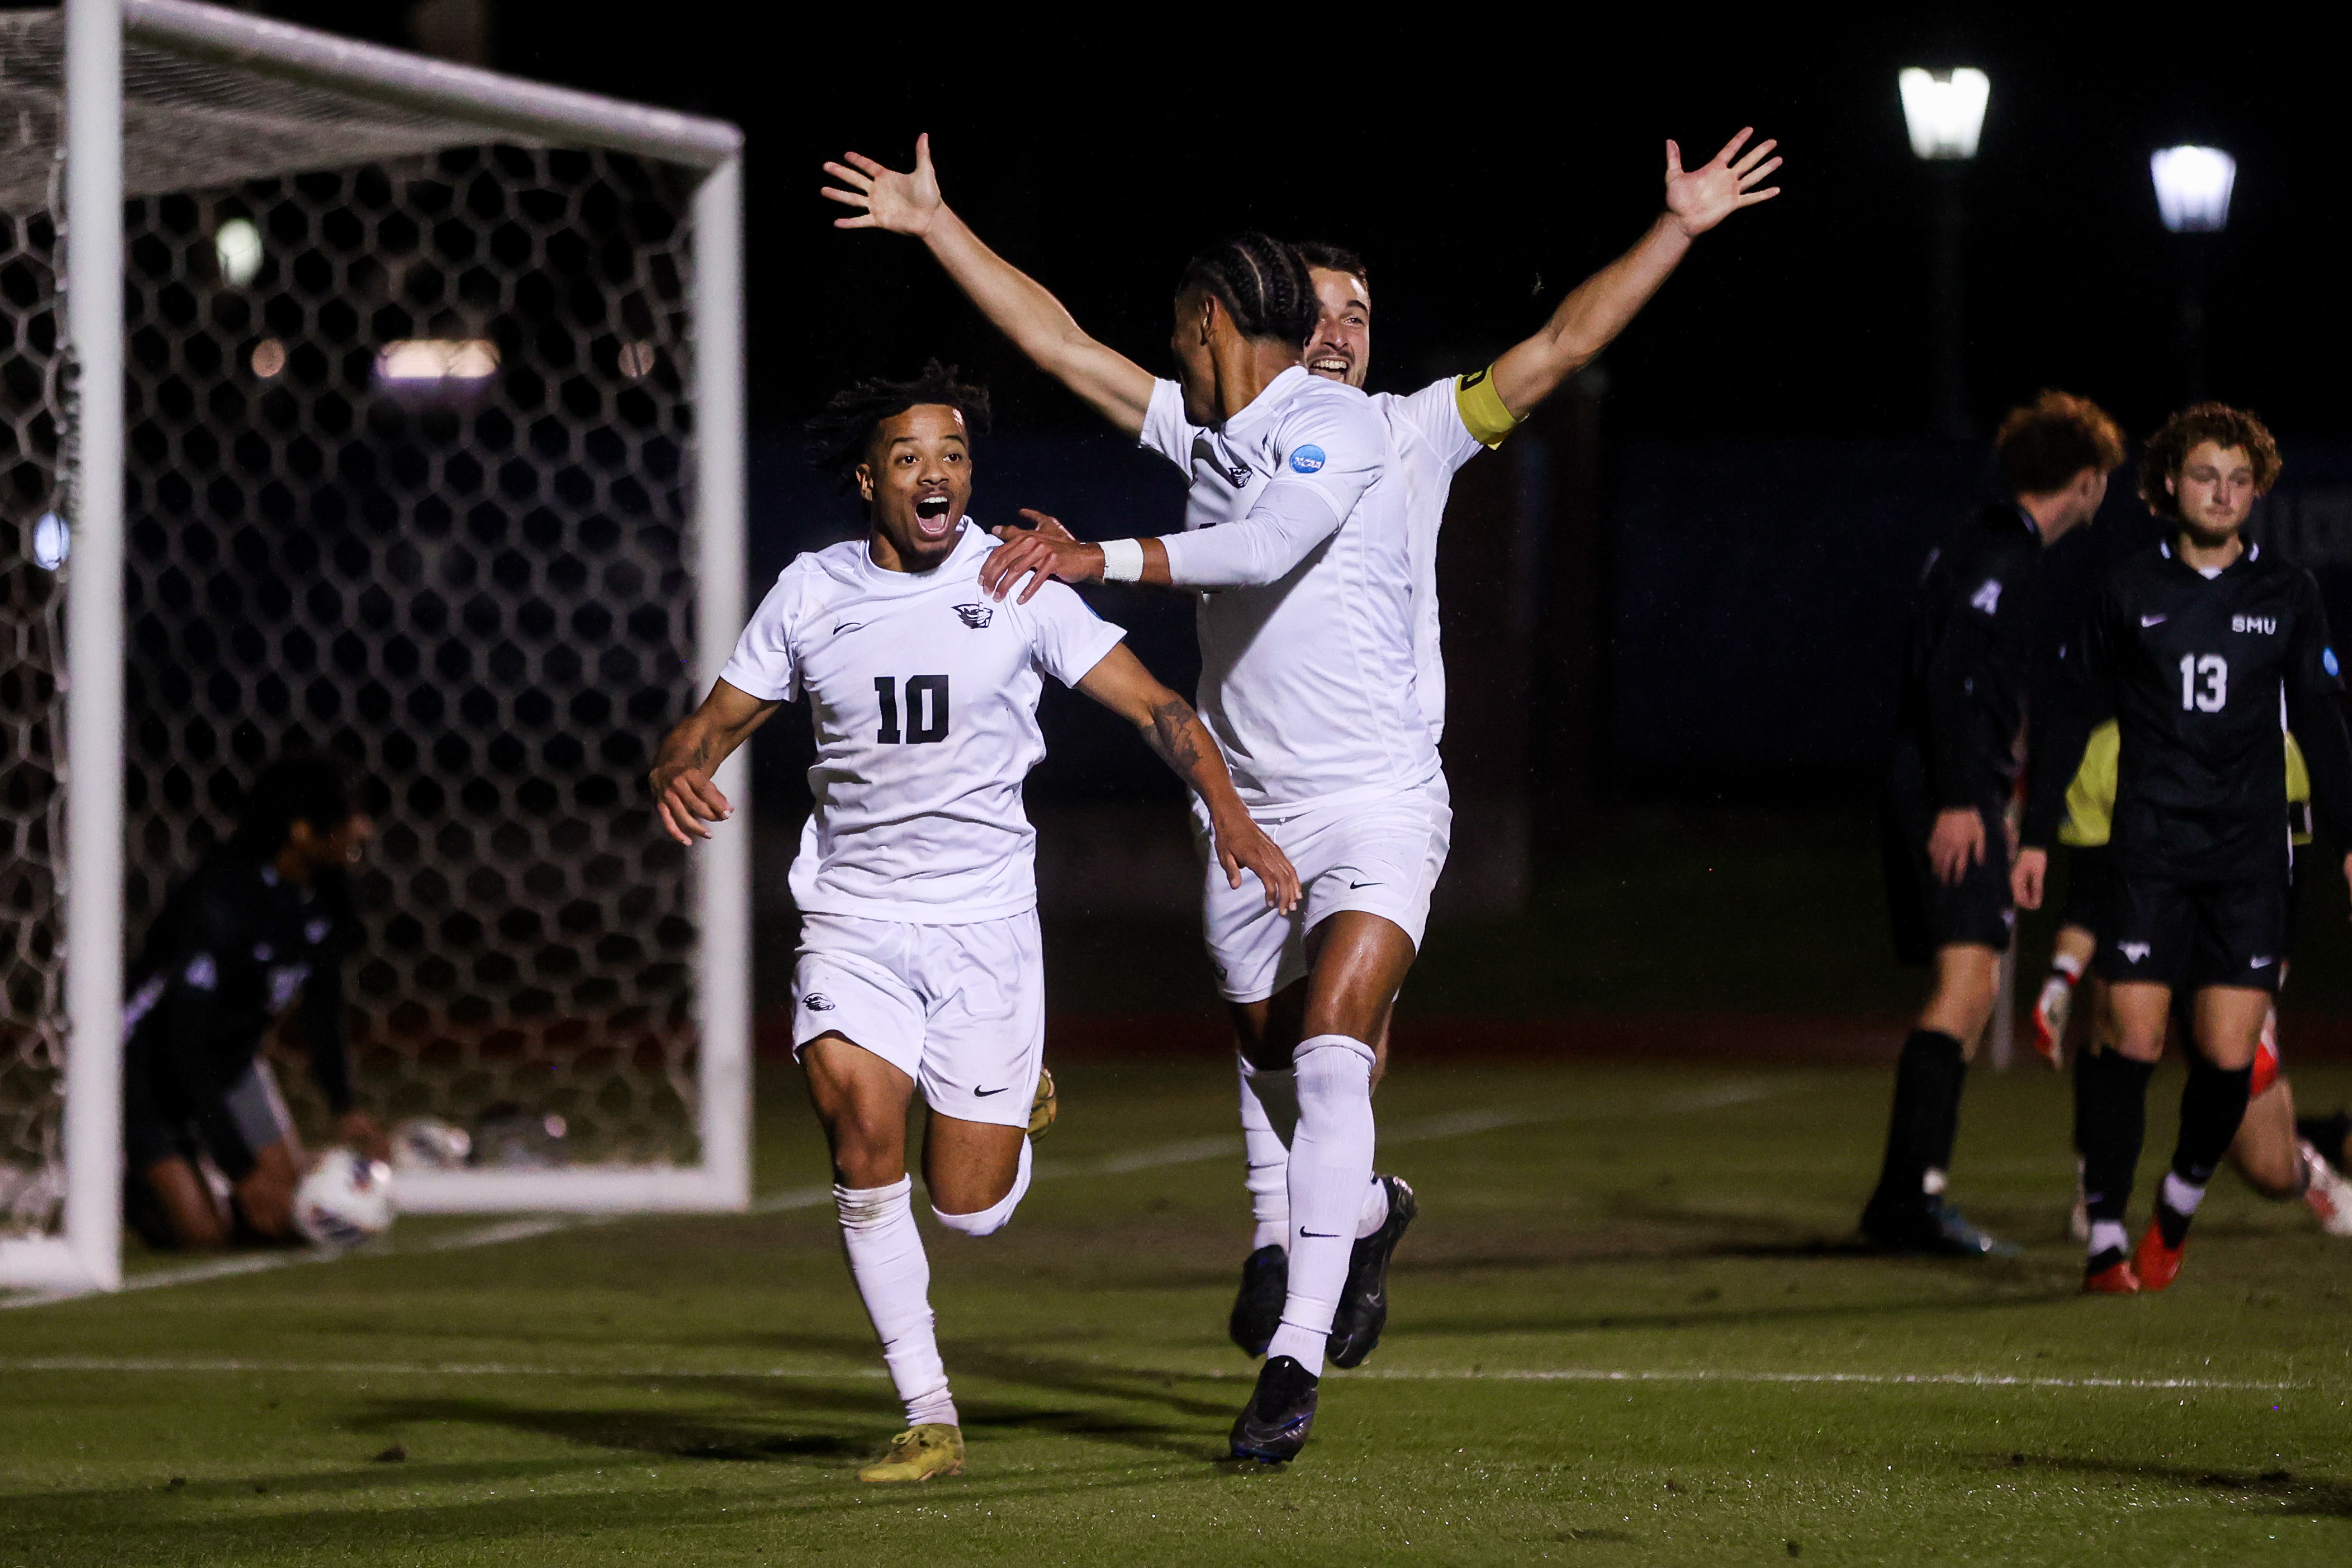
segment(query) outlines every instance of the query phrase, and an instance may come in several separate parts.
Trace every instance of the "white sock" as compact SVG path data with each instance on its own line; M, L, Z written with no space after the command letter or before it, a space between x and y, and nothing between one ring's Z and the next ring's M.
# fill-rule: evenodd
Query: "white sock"
M2161 1186L2161 1198L2166 1205L2182 1216L2194 1216L2205 1194L2205 1188L2189 1183L2174 1173L2168 1171Z
M2129 1253L2130 1242L2125 1227L2120 1221L2095 1220L2092 1223L2087 1253L2092 1259L2109 1251Z
M1346 1276L1366 1184L1370 1177L1376 1135L1370 1101L1371 1049L1353 1038L1328 1033L1302 1041L1294 1057L1300 1113L1289 1166L1290 1241L1287 1299L1267 1356L1290 1355L1317 1376L1322 1373L1324 1352Z
M1033 1171L1033 1145L1025 1135L1020 1146L1014 1180L1006 1196L986 1209L968 1214L948 1214L933 1207L934 1217L945 1227L976 1238L992 1235L1004 1227L1031 1185Z
M929 1267L910 1203L911 1178L903 1176L892 1186L868 1189L834 1188L844 1242L854 1279L883 1348L886 1362L910 1426L931 1422L958 1425L958 1417L936 1342L934 1315L928 1300Z
M1296 1126L1297 1109L1294 1072L1255 1068L1244 1058L1239 1059L1240 1110L1246 1165L1245 1185L1251 1197L1255 1231L1252 1251L1270 1245L1288 1247L1288 1133Z
M1355 1234L1357 1240L1370 1237L1385 1224L1390 1209L1387 1186L1376 1175L1367 1185L1358 1216Z

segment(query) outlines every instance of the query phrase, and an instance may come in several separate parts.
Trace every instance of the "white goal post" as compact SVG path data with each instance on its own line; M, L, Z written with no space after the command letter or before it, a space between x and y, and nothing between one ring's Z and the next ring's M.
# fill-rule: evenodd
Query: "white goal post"
M381 852L361 886L371 946L352 958L353 1052L363 1097L460 1120L490 1103L573 1129L564 1161L404 1173L401 1205L416 1212L740 1208L750 1197L749 811L689 858L656 841L639 780L656 737L714 682L745 614L740 134L732 125L545 86L183 0L67 0L61 12L0 12L0 1288L107 1289L120 1284L122 1009L125 955L173 878L223 833L258 764L289 745L335 749L369 779ZM746 757L719 783L748 805Z

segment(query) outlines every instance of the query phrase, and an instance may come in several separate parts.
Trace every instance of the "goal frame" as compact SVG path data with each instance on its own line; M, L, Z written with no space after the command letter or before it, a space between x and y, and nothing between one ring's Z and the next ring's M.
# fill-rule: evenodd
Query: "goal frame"
M697 690L715 683L744 616L746 594L740 131L728 123L553 87L184 0L64 0L66 190L65 326L79 361L79 488L67 595L66 940L65 1206L59 1235L0 1241L0 1287L67 1291L117 1289L121 1281L121 1090L125 803L123 46L126 39L195 60L399 108L453 116L534 143L627 152L699 172L692 200L695 441L692 458ZM721 767L717 781L740 806L730 830L696 848L698 1163L693 1166L403 1172L400 1206L410 1212L727 1210L747 1207L751 1184L751 850L748 749Z

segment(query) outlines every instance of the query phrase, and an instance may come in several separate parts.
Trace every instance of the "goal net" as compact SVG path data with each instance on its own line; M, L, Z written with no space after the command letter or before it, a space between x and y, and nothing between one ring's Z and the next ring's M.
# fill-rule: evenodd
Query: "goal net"
M64 12L0 13L0 1284L110 1284L117 1270L121 965L170 888L230 827L260 766L290 748L323 748L349 759L379 831L357 882L369 939L345 976L360 1100L387 1124L410 1114L530 1126L531 1138L478 1138L476 1165L403 1176L403 1206L421 1209L730 1207L748 1196L747 860L742 825L692 858L655 829L642 780L654 743L713 680L742 610L739 187L733 128L441 64L181 0L74 0ZM108 89L119 94L120 154L107 146ZM293 1092L298 1122L321 1132L324 1110Z

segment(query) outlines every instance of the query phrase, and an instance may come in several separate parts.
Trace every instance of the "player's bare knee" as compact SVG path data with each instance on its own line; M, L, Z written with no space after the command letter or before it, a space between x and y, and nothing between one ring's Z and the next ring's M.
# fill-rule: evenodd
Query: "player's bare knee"
M933 1215L942 1226L974 1238L984 1238L1002 1230L1010 1221L1030 1185L1033 1173L1031 1144L1024 1136L1020 1143L1013 1169L1003 1180L987 1183L982 1191L993 1190L994 1197L982 1199L982 1193L965 1190L961 1184L941 1184L938 1196L958 1205L952 1212L933 1205Z

